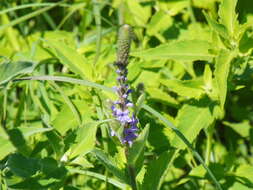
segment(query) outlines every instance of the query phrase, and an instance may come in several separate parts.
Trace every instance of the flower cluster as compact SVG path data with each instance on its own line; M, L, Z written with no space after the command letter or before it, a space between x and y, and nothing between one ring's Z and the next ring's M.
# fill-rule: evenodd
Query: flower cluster
M118 85L115 89L118 95L118 100L114 102L111 108L114 116L120 123L123 128L123 138L121 139L122 143L127 144L130 146L132 145L133 141L137 136L137 132L138 130L137 125L138 121L136 117L133 113L131 115L130 108L133 107L133 103L128 99L130 93L132 92L127 83L127 77L128 69L127 71L128 59L128 55L130 47L130 41L129 32L130 28L128 25L124 25L121 29L120 34L119 32L118 49L118 56L115 65L117 69L116 71L118 75L117 79ZM111 134L114 135L114 132Z
M133 103L128 99L129 94L131 93L131 89L129 87L126 83L127 81L126 74L127 72L126 67L124 68L120 66L116 63L115 65L118 66L117 72L119 76L117 77L119 86L115 88L119 98L118 100L114 102L111 108L114 116L120 123L124 128L122 142L131 146L133 142L133 141L137 136L137 132L138 130L137 125L138 121L134 114L131 114L129 108L133 107Z

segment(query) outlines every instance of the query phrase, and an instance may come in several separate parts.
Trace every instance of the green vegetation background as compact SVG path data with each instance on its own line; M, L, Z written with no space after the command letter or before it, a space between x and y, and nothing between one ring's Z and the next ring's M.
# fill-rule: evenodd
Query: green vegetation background
M110 102L116 98L111 88L116 85L116 76L113 64L116 58L116 44L118 27L124 23L130 24L134 30L128 76L131 86L135 89L132 98L136 104L142 134L138 140L144 146L138 147L135 165L136 169L138 188L143 190L168 189L178 190L185 189L215 189L244 190L253 189L253 58L252 54L253 44L253 2L249 0L105 0L67 0L63 1L29 0L1 0L0 5L0 128L0 189L59 189L63 190L116 189L130 189L125 170L126 159L124 153L124 149L117 140L109 136L110 128L114 126L110 109ZM183 136L178 135L177 129Z

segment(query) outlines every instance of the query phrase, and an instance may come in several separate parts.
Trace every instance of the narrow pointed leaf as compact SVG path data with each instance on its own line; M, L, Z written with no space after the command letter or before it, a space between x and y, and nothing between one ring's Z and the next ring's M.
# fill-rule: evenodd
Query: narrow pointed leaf
M225 103L227 92L227 82L230 69L231 62L234 56L234 53L227 50L221 50L216 60L214 73L217 91L218 96L220 101L220 105L223 110L223 108Z
M220 21L227 29L230 35L234 35L233 34L235 27L237 19L237 16L235 10L237 2L237 0L223 0L220 6L219 11Z

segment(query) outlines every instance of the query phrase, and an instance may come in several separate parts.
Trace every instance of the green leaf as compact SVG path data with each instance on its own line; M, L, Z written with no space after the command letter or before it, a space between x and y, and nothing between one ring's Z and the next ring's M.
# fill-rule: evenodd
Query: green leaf
M130 55L142 58L146 60L159 59L169 59L183 61L209 60L209 61L215 56L208 51L213 48L211 44L210 43L206 41L196 40L185 40L181 41L177 41L162 45L158 46L158 47L136 52L134 52Z
M205 163L201 156L200 155L193 147L191 144L184 135L184 134L181 133L175 125L164 117L158 112L152 108L147 105L143 105L142 108L144 109L160 120L168 127L174 131L177 136L181 139L181 141L185 143L190 150L191 150L193 154L196 158L206 170L209 175L210 176L212 180L215 184L217 188L217 189L222 190L222 188L211 170L208 167Z
M117 167L115 162L109 155L105 153L101 150L97 149L95 149L91 152L94 153L98 160L113 174L121 180L124 181L126 181L126 178L124 172L122 171L118 168Z
M172 150L170 151L166 151L160 155L158 159L151 162L148 166L147 170L145 174L143 183L141 187L141 190L146 190L150 189L155 190L159 190L162 184L164 178L166 174L169 167L170 167L171 163L174 159L173 158L175 155L176 150Z
M138 1L126 0L126 3L128 8L128 12L125 12L129 15L131 15L131 17L125 17L126 19L129 18L133 19L135 23L139 26L145 26L151 14L151 10L149 6L141 6L141 5Z
M237 0L223 0L219 8L220 23L221 23L227 28L227 32L228 30L230 36L234 36L233 35L235 29L235 27L237 20L237 16L235 10L237 2Z
M248 164L241 164L236 170L235 175L239 177L241 177L245 179L253 185L252 182L253 184L253 166Z
M218 57L216 59L214 75L215 76L214 80L216 85L216 91L219 98L221 108L223 109L225 103L227 92L227 82L229 74L231 62L234 57L234 53L227 50L221 50L219 53Z
M70 47L66 44L60 41L52 40L48 41L46 41L53 50L53 52L57 58L61 61L62 64L66 65L69 69L77 74L79 74L83 79L87 79L92 80L92 65L85 59L83 55L79 54L76 50Z
M138 137L134 142L132 146L132 147L129 148L128 155L128 161L130 165L135 166L138 160L142 155L143 157L144 150L143 152L149 133L149 125L147 124Z
M211 103L210 101L206 99L202 99L191 104L186 104L180 109L176 118L176 122L178 123L178 130L187 138L190 143L192 143L199 133L201 129L206 128L212 123L214 119L213 117L210 109ZM184 149L186 146L178 136L176 136L172 139L171 144L173 146L182 149Z
M242 36L239 42L239 48L240 52L244 53L248 53L249 51L253 49L253 35L249 30L245 30L245 31Z
M210 27L218 34L225 39L228 39L229 37L228 32L225 26L221 24L218 23L210 17L207 13L203 12L206 19Z
M239 182L235 182L229 189L230 190L252 190L252 188L251 187L247 187L247 186Z
M33 71L34 67L34 63L26 61L19 61L17 62L8 62L0 63L0 85L9 81L13 78L20 74L24 74L31 73Z
M16 149L9 139L6 139L2 137L0 137L0 152L1 152L0 156L0 160L1 160L6 157L9 153L14 152Z
M76 145L74 145L71 147L70 154L70 158L73 158L77 156L84 155L93 149L95 145L96 137L97 126L101 123L98 122L91 122L93 123L88 123L83 126L76 131L77 136L76 141Z
M37 160L33 158L27 158L19 154L12 154L14 155L10 155L7 162L7 166L10 170L12 172L16 175L22 177L26 177L26 178L31 176L35 174L39 169L39 165L38 160Z
M34 127L18 127L18 130L20 130L25 138L27 138L38 133L42 133L47 132L53 130L53 128L45 128L33 126Z
M2 127L1 125L0 127L0 152L1 152L0 156L0 160L1 160L10 153L14 152L16 149L16 148L13 144L9 138L9 137L5 132ZM20 133L23 135L21 136L27 139L27 138L38 133L41 133L49 131L53 129L54 128L50 128L34 127L20 127L14 129L21 132ZM15 137L15 141L18 142L18 139L16 138Z
M250 121L245 120L245 121L238 123L233 123L225 121L224 120L223 124L231 128L236 132L243 137L249 137L250 133L251 126L249 122Z
M157 11L152 17L148 25L147 26L147 34L153 36L151 35L155 35L162 31L164 31L172 25L173 23L172 17L167 14L163 11Z
M73 116L73 112L69 107L68 105L64 104L61 109L59 113L57 114L55 119L53 120L52 125L62 136L66 134L67 131L71 129L75 129L80 125L77 119ZM93 112L92 111L85 101L73 101L73 104L78 111L81 115L83 120L87 122L88 121L91 114L89 114Z
M167 93L157 88L147 88L146 90L149 94L151 99L156 100L156 101L164 103L170 106L176 107L177 108L179 103L178 101Z
M205 93L203 89L203 87L204 85L202 80L187 80L183 81L174 79L175 80L160 80L161 84L166 85L164 86L168 87L168 90L172 91L178 94L178 95L193 98L199 98Z

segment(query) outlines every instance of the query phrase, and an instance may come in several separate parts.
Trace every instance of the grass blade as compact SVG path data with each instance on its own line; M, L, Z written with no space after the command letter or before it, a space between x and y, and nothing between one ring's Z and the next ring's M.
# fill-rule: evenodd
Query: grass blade
M92 177L94 177L101 180L108 182L116 187L120 188L121 189L126 189L127 187L128 186L124 184L119 182L120 181L114 180L116 179L109 178L101 174L95 173L96 172L87 171L76 169L69 169L70 173L74 173L86 175Z
M61 3L61 2L54 4L50 6L43 8L40 9L28 14L14 20L8 24L0 26L0 31L11 26L13 26L29 19L36 16L40 15L40 14L49 10L55 7Z
M115 92L113 88L107 87L103 85L98 84L93 82L91 82L87 80L75 79L75 78L59 76L33 76L29 77L25 77L13 80L15 81L30 80L47 81L53 81L66 82L74 84L78 84L94 88L96 88L110 92Z

